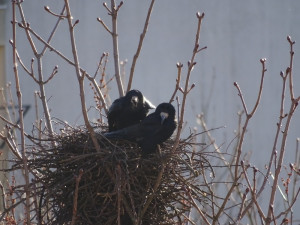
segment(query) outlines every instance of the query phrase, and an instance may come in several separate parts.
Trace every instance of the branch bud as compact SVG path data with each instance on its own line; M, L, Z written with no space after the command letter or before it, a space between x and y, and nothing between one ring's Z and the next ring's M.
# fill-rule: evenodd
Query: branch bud
M258 170L255 166L253 169L253 170L255 174Z
M77 19L73 25L74 28L79 22L79 19Z
M261 64L262 63L265 63L266 62L266 58L264 58L260 59Z
M18 25L19 27L24 28L23 24L19 22Z
M204 13L200 14L200 12L197 12L196 15L198 19L203 18L205 14Z
M280 71L280 75L283 79L284 75L283 71Z
M180 62L177 62L176 64L177 68L182 68L183 66L184 65Z
M44 9L48 12L50 12L50 10L49 6L44 6Z

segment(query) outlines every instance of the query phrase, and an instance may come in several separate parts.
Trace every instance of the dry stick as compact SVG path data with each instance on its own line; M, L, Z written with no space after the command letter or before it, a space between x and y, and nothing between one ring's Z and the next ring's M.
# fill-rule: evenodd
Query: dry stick
M182 128L183 127L183 123L185 108L185 106L187 95L193 86L189 87L189 81L192 69L196 63L195 60L195 58L198 52L204 48L200 49L199 48L199 44L200 34L202 19L203 19L205 14L204 13L200 14L199 11L197 14L198 22L196 34L195 42L193 51L191 59L188 64L188 70L186 79L185 86L183 94L183 98L181 107L180 118L178 125L178 127L174 145L172 151L173 153L177 147L178 146Z
M97 92L98 96L99 96L104 108L104 110L107 116L108 113L108 110L106 102L104 97L100 89L100 88L95 79L95 77L92 77L87 74L85 74L87 78L91 81Z
M12 115L13 119L12 121L16 122L17 120L16 118L15 105L12 93L12 90L11 83L8 83L7 86L8 89L9 103L12 109Z
M187 223L185 224L189 224L189 223L193 225L196 225L196 223L192 221L189 217L184 214L181 215L188 221L183 221ZM180 224L180 223L179 222L179 224ZM182 224L183 224L183 223L182 222Z
M202 171L202 175L205 185L205 187L207 187L209 191L209 193L211 197L211 204L212 214L214 217L215 213L214 202L215 202L214 193L212 189L212 186L208 184L207 179L205 173L205 167L204 169L203 164L201 161Z
M178 62L176 65L177 67L177 72L178 70L177 75L176 84L175 89L170 99L169 103L172 103L173 102L177 92L180 88L181 72L183 65L183 64Z
M111 8L112 26L112 30L113 48L114 56L115 74L117 83L120 97L124 96L124 93L123 86L120 74L119 57L118 42L117 23L117 19L118 11L122 5L123 3L123 1L122 0L117 8L116 9L115 0L111 0Z
M79 85L80 91L80 96L83 116L85 123L86 126L90 134L92 140L97 152L100 152L100 146L95 135L95 133L89 121L89 120L86 108L85 99L84 85L85 71L81 74L80 70L79 63L76 46L74 32L74 26L77 22L76 21L74 25L72 23L72 18L69 4L69 0L65 0L65 2L67 13L67 17L69 26L69 30L71 42L73 57L74 57L75 69Z
M131 90L131 86L132 84L133 78L136 62L139 56L140 52L142 48L143 41L144 39L148 28L149 22L151 15L154 3L155 3L155 0L152 0L149 7L147 15L144 26L142 34L141 33L140 38L137 50L133 58L132 64L131 66L129 79L127 88L127 92Z
M292 201L292 202L288 208L284 211L279 214L279 215L275 217L275 219L279 219L282 215L286 215L291 209L296 202L298 196L300 192L300 188L298 188L298 190L295 196Z
M274 140L274 142L271 155L270 158L267 170L265 174L263 182L259 190L256 195L257 199L263 191L269 179L271 169L277 146L278 139L281 132L282 122L286 115L284 115L284 101L285 97L286 81L288 76L283 74L283 72L281 72L280 75L282 77L283 81L281 100L280 111L279 120L277 123L277 128ZM251 201L247 206L242 214L242 216L244 216L252 206L253 202L253 200L251 200Z
M296 42L292 41L290 36L287 36L287 39L290 45L290 58L289 73L288 72L289 76L289 83L290 97L293 102L294 99L293 82L292 72L293 68L293 61L294 55L293 46L295 43Z
M117 224L120 225L121 225L121 206L122 194L121 196L122 189L121 185L123 184L121 182L122 176L120 164L118 164L116 170L116 187L117 191L116 189L117 195Z
M218 219L223 211L231 195L240 177L238 174L238 169L240 161L240 157L242 152L242 147L246 130L247 127L250 119L251 119L255 112L259 104L262 92L263 86L264 76L266 71L265 64L266 59L261 59L260 61L262 64L262 72L260 86L258 96L254 107L250 114L249 113L240 88L238 84L234 81L234 85L237 89L239 94L238 94L242 102L244 110L246 114L246 120L242 129L241 137L240 138L237 149L237 154L235 163L234 180L231 187L230 187L228 192L226 196L223 201L222 205L219 210L217 214L214 218L214 220L213 224L216 224Z
M187 193L193 205L197 211L198 212L205 223L205 224L210 225L210 223L207 219L204 214L195 201L193 197L189 191L187 189Z
M300 138L297 138L296 140L296 144L295 159L295 163L293 164L293 168L294 172L298 173L295 170L295 165L297 169L298 166L298 169L300 169L300 159L298 153L299 155L299 146ZM298 178L297 176L294 176L293 183L293 187L292 194L293 198L295 197L295 193L296 185ZM299 170L298 175L300 175L300 170Z
M236 224L240 224L241 217L243 209L244 209L246 197L247 197L247 193L249 192L249 188L248 187L245 191L245 192L242 197L241 207L240 208L237 218Z
M23 10L21 4L18 4L19 9L22 20L22 26L25 30L27 37L28 40L31 44L32 50L34 54L37 59L38 67L38 78L37 80L34 76L33 69L33 60L32 62L31 71L29 74L28 70L25 70L35 81L39 86L40 90L40 97L42 104L46 122L47 129L50 137L53 137L53 129L51 121L51 118L47 101L45 91L45 87L44 85L52 79L57 72L57 65L54 69L52 73L46 81L44 81L42 67L42 58L46 51L48 47L46 44L41 52L42 53L38 53L36 49L33 41L30 34L29 29L29 24L26 22ZM48 45L49 44L53 37L58 27L58 26L62 19L62 17L59 17L47 41ZM64 6L60 14L63 15L65 10L65 6ZM48 11L46 6L45 8L47 12ZM53 141L53 145L55 144Z
M25 188L26 199L25 203L25 207L26 219L25 224L30 224L30 200L29 179L29 172L28 168L26 152L25 143L24 126L22 102L22 94L21 92L19 78L17 66L18 66L16 54L16 11L15 13L16 2L12 0L13 20L12 18L13 39L13 68L15 77L16 87L16 91L18 100L19 110L20 127L21 145L21 151L24 168Z
M216 152L217 150L218 155L224 164L226 166L230 169L231 165L230 167L231 164L228 163L220 150L220 148L216 143L211 134L209 129L208 128L204 119L203 115L201 115L197 118L199 118L201 125L204 130L205 133L209 139L211 144L212 144L215 150Z
M238 166L240 161L240 157L241 155L243 142L245 133L246 133L246 129L248 125L249 120L251 119L255 112L257 108L260 101L261 96L263 87L264 76L266 71L265 67L265 63L266 59L261 59L260 61L262 64L262 72L260 85L258 97L254 107L250 114L249 113L246 106L241 90L236 82L234 82L234 84L238 91L246 114L246 120L242 130L241 138L240 138L237 150L236 166L235 169L235 177L237 177L238 171Z
M4 217L8 214L9 214L10 211L14 212L14 211L18 205L19 205L25 201L26 203L26 198L21 198L20 201L16 202L14 202L14 204L9 207L4 209L2 213L1 211L0 217L0 221L3 221ZM14 219L15 221L15 217L13 214Z
M288 35L288 42L289 40L291 50L289 51L291 52L290 57L290 67L286 70L289 74L289 81L290 86L289 86L291 98L291 103L288 115L287 114L287 119L284 130L281 144L279 156L275 171L274 179L272 187L272 189L270 197L269 206L273 206L274 205L276 190L277 192L277 188L279 176L281 172L285 151L285 146L287 138L289 128L291 120L300 100L300 96L296 99L294 98L293 87L292 79L293 59L293 54L294 56L293 48L293 44L296 42L292 42L290 37ZM267 218L266 225L269 225L271 222L272 210L273 209L269 208Z
M0 89L2 100L2 104L4 108L6 114L8 118L8 121L12 121L9 110L7 101L6 100L5 94L4 92L4 88L2 88ZM12 130L13 132L16 140L16 133L14 129ZM16 121L14 117L14 122ZM5 121L3 119L1 120ZM0 117L3 118L2 116Z
M253 200L257 208L259 214L263 221L265 221L266 218L262 210L257 201L256 190L256 176L253 177L254 181L253 188L248 177L248 174L245 168L244 162L242 161L241 160L241 164L244 176L245 176L246 181L248 185L248 189L249 189ZM240 213L239 221L242 218ZM254 171L258 169L254 168L253 168ZM258 171L254 172L255 173Z
M44 114L45 114L45 118L48 130L49 134L50 132L50 137L53 137L53 129L48 105L45 92L45 86L44 86L48 81L52 79L57 72L57 67L54 68L53 72L50 76L47 81L43 82L44 78L43 79L42 66L42 61L41 59L42 57L45 53L47 49L47 46L45 45L42 51L38 56L37 54L38 66L38 70L39 78L40 84L39 82L40 90L40 97L42 102ZM62 20L62 17L58 17L58 19L47 41L49 44L54 35L57 29L59 24ZM65 6L64 6L60 14L61 16L64 14L65 10ZM54 145L55 145L54 141L53 144Z
M16 148L12 142L13 142L13 140L5 136L0 132L0 138L7 144L9 148L12 152L18 159L22 160L22 158L21 154L17 148Z
M118 45L118 40L117 25L117 21L118 11L123 4L123 1L121 1L119 5L116 8L115 0L111 0L111 8L109 9L106 3L103 3L103 5L106 9L108 12L108 13L112 18L112 32L99 17L97 19L103 26L112 36L113 42L114 64L115 70L115 75L119 92L120 97L124 96L124 91L122 82L120 74L119 52Z
M285 152L285 146L287 138L289 128L291 120L293 116L295 110L298 104L299 100L299 98L293 101L292 101L285 126L285 128L283 132L282 142L281 144L279 156L278 160L277 167L275 170L274 180L273 182L271 194L269 204L269 206L273 205L275 200L275 196L277 189L279 177L280 171L281 173L282 165L283 161ZM267 225L271 223L271 214L272 212L270 208L269 209L266 223Z
M79 175L75 177L75 190L73 204L73 211L71 225L75 225L77 214L78 197L79 185L81 179L83 174L83 170L81 168L79 171Z
M0 182L0 188L2 192L2 206L5 211L6 207L6 191L5 193L6 189L6 187L5 189L1 181Z
M30 32L31 33L40 41L48 48L52 51L54 52L63 59L70 64L70 65L75 66L75 63L73 62L65 56L60 52L53 47L39 36L36 32L29 27L26 27ZM101 90L96 90L102 94L99 94L100 99L103 105L107 108L107 105L104 98ZM85 69L80 68L80 72L85 73L87 75L89 74L84 70Z

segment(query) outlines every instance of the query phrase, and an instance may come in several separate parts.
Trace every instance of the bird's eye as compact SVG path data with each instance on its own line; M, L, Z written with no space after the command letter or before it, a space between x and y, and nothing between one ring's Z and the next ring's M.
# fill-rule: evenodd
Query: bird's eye
M138 101L138 97L136 96L132 96L131 101L135 103L139 102Z

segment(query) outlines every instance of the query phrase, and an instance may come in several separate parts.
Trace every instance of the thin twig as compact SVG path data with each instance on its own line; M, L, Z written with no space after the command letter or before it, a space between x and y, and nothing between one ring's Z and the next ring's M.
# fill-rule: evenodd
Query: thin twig
M183 66L183 64L178 62L176 65L177 67L177 72L178 70L177 75L176 84L175 89L170 99L169 103L172 103L173 102L177 92L179 90L180 86L181 75L181 71Z
M252 117L256 111L257 108L259 104L263 86L263 80L266 71L265 66L265 59L261 59L260 61L262 64L262 71L260 87L259 92L256 103L253 109L249 115L246 104L244 100L244 98L240 89L237 83L235 82L234 81L234 85L237 89L243 105L246 115L246 119L243 126L241 135L238 144L235 159L235 166L233 182L226 196L223 201L222 205L214 219L214 225L220 216L224 209L226 204L228 201L234 189L237 185L238 180L240 179L239 170L240 156L241 158L243 144L245 135L248 125L249 121Z
M98 142L94 131L89 121L89 120L86 108L85 100L84 83L85 73L84 71L81 75L79 63L76 46L74 32L74 27L72 23L72 18L69 4L69 0L65 0L65 2L67 13L67 17L69 26L69 30L71 42L73 57L74 57L75 69L77 77L79 83L80 93L81 105L83 116L85 123L86 126L89 132L94 145L98 153L99 151L100 153L100 146Z
M287 209L276 216L275 219L277 219L281 217L282 215L286 215L289 211L290 213L290 211L296 202L299 194L300 192L300 188L298 188L298 189L295 196L294 197L291 203Z
M292 71L293 73L293 61L294 55L293 46L295 43L295 41L292 41L290 36L287 36L287 39L290 45L290 64L288 69L289 79L289 83L290 97L292 101L294 99L293 82Z
M188 64L188 70L186 79L185 84L185 86L183 94L183 99L181 104L180 119L179 119L177 132L173 149L172 148L173 153L177 147L178 146L181 133L183 126L184 117L185 107L186 100L188 92L190 88L189 85L189 81L192 69L196 63L195 60L195 58L198 52L199 48L199 42L200 36L201 24L205 14L204 13L200 14L199 12L195 15L197 15L198 22L196 34L195 42L191 59Z
M115 71L115 75L119 92L119 96L121 97L124 96L124 91L122 82L120 74L119 52L118 45L117 21L118 11L124 2L122 1L120 2L119 6L116 7L115 0L111 0L111 8L110 10L106 7L110 12L112 14L110 14L112 18L112 32L110 32L112 36L113 42L114 63Z
M16 86L16 90L19 108L20 129L21 143L21 151L24 169L25 187L25 199L26 197L25 206L25 211L26 217L25 224L30 224L30 194L31 192L29 188L29 173L27 159L25 144L24 125L22 96L17 66L18 66L17 60L16 47L16 4L20 5L20 3L16 3L15 1L12 1L12 12L13 16L12 20L13 36L13 67L15 78Z
M190 199L193 204L193 205L197 211L200 215L202 219L205 223L205 224L210 225L210 222L209 222L204 214L195 201L193 197L189 191L188 189L186 192Z
M83 170L81 168L79 171L79 175L75 177L75 188L73 204L73 211L71 225L75 225L76 221L77 213L78 195L79 189L79 184L83 174Z
M43 110L45 117L47 128L50 137L53 137L53 129L47 100L45 92L45 88L44 85L50 81L57 73L57 67L56 65L52 73L46 81L44 81L42 67L42 58L49 46L44 43L45 45L40 54L36 49L34 43L30 34L31 32L32 34L29 23L26 22L24 13L21 4L18 4L19 9L22 20L23 27L25 30L27 38L30 43L34 54L37 59L38 69L38 79L35 78L33 71L33 62L32 60L31 67L31 73L27 72L34 80L39 86L40 90L40 96L43 108ZM47 44L49 44L54 36L59 24L64 17L62 15L64 14L65 10L65 6L64 6L52 31L51 32L49 37L47 41ZM46 11L51 12L49 8L45 7ZM52 144L55 145L54 141Z
M291 46L290 62L290 66L287 70L287 72L289 76L290 84L289 89L291 97L290 107L289 111L287 115L287 120L285 124L285 125L281 142L281 146L280 148L278 161L276 165L273 183L269 202L269 206L273 206L274 205L275 197L277 189L278 184L279 176L281 172L282 166L286 148L285 149L289 129L292 118L297 107L300 99L300 97L299 96L296 100L294 97L293 90L292 75L293 76L292 72L293 70L292 65L293 67L293 57L294 53L292 51L293 42L291 42L291 38L289 37L288 36L288 40ZM266 225L269 225L271 222L271 217L273 214L271 207L269 207Z
M112 35L112 32L111 31L101 18L99 18L98 16L97 21L101 23L102 25L106 30L108 32Z
M241 161L241 165L243 170L243 173L245 177L249 189L253 200L257 208L258 212L260 216L265 222L266 218L260 206L257 201L256 190L256 186L255 184L256 180L256 176L253 177L254 181L253 185L253 189L252 186L248 177L248 174L245 168L245 166L243 162L244 161ZM239 218L240 220L241 218L241 213ZM255 171L256 169L257 168L252 169Z
M129 79L127 88L127 92L131 90L131 87L133 79L134 74L135 66L141 50L142 48L143 42L148 28L149 22L151 15L154 3L155 3L155 0L152 0L149 7L147 15L144 26L143 31L140 36L140 38L137 50L133 58L132 64L131 66Z
M108 109L105 98L103 95L103 94L100 88L95 79L95 78L92 77L87 74L86 75L86 76L92 83L95 89L96 90L102 104L105 112L107 116L108 112Z

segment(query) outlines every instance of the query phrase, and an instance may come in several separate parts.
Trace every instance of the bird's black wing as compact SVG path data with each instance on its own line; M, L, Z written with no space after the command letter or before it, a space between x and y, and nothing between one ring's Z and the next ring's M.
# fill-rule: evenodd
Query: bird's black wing
M104 134L107 138L124 139L136 142L142 147L143 153L147 154L155 152L157 144L160 144L168 139L173 133L176 128L176 122L174 121L174 117L175 111L169 111L168 109L169 105L165 104L158 106L157 110L153 113L149 115L143 120L139 123L135 125L129 126L125 128L115 131ZM162 120L161 113L164 111L170 115L164 120Z
M166 120L164 124L161 124L161 120L159 116L158 115L154 115L152 119L147 117L143 122L143 127L142 125L143 133L145 134L141 140L140 139L140 144L143 150L144 155L145 154L154 153L156 149L157 144L161 144L169 138L170 138L176 128L176 123L173 121L167 121Z
M122 97L123 98L116 99L112 104L109 109L107 117L108 118L109 130L112 131L116 129L119 125L119 120L118 118L121 113L122 115L122 111L124 107L124 98Z
M104 136L108 138L119 139L124 139L132 141L139 142L143 140L145 136L146 137L154 135L154 133L157 137L157 134L155 134L157 131L160 127L160 119L153 113L149 115L143 120L138 124L130 126L127 127L116 131L109 132L104 134Z
M105 137L109 139L123 139L136 142L142 137L141 134L141 129L142 131L140 124L136 124L122 129L110 132L104 134Z

